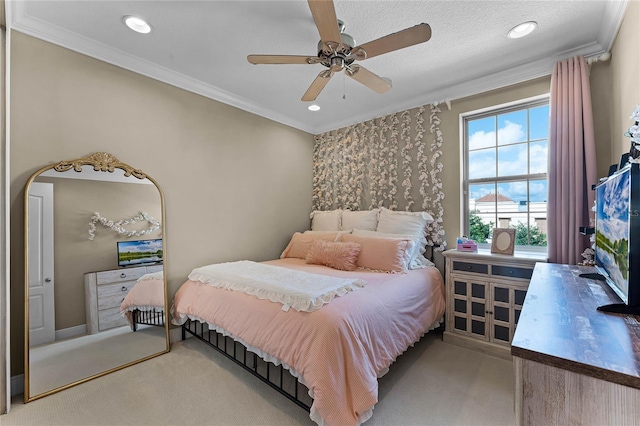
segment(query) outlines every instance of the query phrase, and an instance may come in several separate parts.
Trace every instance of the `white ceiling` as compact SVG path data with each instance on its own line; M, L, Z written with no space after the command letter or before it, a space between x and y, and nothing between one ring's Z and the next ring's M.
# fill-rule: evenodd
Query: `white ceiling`
M549 74L555 62L576 55L595 56L610 50L627 5L627 0L428 0L416 1L334 0L337 17L346 23L346 31L360 44L426 21L432 27L432 38L428 42L359 62L370 71L392 80L394 88L381 96L342 74L335 75L317 99L320 111L311 113L300 99L317 74L325 68L321 65L251 65L246 59L247 54L279 54L316 55L319 36L306 0L276 1L187 1L183 0L105 1L86 0L80 1L6 1L9 28L22 32L314 134L425 104L451 100ZM140 16L149 21L154 30L148 35L135 34L125 26L122 19L126 15ZM507 30L528 19L537 21L538 29L528 37L514 40L506 38Z

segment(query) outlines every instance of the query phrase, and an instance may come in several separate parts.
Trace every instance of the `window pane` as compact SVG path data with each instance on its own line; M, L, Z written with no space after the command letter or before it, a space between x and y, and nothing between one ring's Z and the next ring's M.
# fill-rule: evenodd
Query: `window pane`
M493 147L489 149L485 149L469 152L468 157L469 171L468 175L470 179L475 179L492 177L496 177L496 151Z
M547 208L547 199L548 185L546 179L538 179L534 180L531 180L529 184L529 196L531 204L530 210L533 212L535 211L542 212L546 212Z
M543 173L547 173L547 157L548 141L544 139L543 141L530 143L529 156L530 169L529 173L534 174Z
M511 145L498 148L498 176L510 176L527 174L527 144L517 144L515 145Z
M479 184L469 185L469 193L468 197L469 215L468 221L469 225L468 237L478 243L487 243L495 226L496 222L495 207L496 209L495 196L495 183L489 184Z
M496 145L496 135L495 126L496 118L494 116L481 119L468 121L468 135L469 139L468 144L470 150L475 150L475 149L491 147Z
M521 110L497 116L498 118L498 145L502 145L520 142L525 142L527 139L527 110Z
M548 139L549 121L549 106L547 105L529 109L530 135L530 140L543 139Z

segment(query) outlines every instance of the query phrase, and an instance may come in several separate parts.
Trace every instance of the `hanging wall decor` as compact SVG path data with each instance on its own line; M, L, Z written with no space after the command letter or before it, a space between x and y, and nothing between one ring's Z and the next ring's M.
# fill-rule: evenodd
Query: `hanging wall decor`
M138 215L131 218L124 219L117 221L113 221L101 216L98 212L94 212L89 223L89 240L94 240L96 228L96 224L100 224L107 228L108 228L121 235L129 237L134 236L138 237L151 234L161 228L161 223L145 212L142 212ZM144 221L148 222L149 226L148 229L138 230L127 230L124 226Z
M313 210L351 209L360 210L384 207L394 210L425 211L432 215L434 220L425 230L429 244L440 251L445 248L443 221L444 212L442 202L444 196L440 174L444 168L441 162L443 136L440 127L439 108L435 105L429 105L429 131L433 140L429 143L425 137L424 118L425 107L419 107L412 116L412 110L392 114L336 130L316 135L313 156Z

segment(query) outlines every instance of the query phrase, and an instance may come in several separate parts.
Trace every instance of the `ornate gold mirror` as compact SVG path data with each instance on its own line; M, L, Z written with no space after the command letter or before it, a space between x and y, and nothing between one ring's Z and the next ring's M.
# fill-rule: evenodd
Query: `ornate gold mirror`
M28 402L164 353L169 351L167 288L164 272L165 232L164 197L161 189L152 178L105 152L100 152L88 157L46 166L34 173L25 186L25 372L24 401Z

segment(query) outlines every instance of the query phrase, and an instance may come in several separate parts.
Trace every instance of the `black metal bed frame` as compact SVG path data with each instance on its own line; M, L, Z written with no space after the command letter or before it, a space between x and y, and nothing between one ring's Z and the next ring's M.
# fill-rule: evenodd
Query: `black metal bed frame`
M277 366L270 362L265 361L256 354L248 350L245 346L229 337L208 328L207 324L189 319L182 326L182 340L186 339L186 333L190 334L207 344L229 359L233 361L301 407L309 411L313 400L308 393L308 388L302 384L281 365Z
M144 325L165 326L165 315L163 309L143 310L136 309L131 312L131 327L133 332L137 331L137 326L141 324Z

